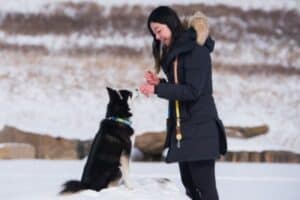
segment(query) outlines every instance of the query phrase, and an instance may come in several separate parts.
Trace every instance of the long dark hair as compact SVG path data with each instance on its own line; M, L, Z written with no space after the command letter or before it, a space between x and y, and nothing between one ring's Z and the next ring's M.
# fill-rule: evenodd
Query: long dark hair
M162 49L161 48L161 41L157 40L150 26L150 22L154 22L167 25L171 32L172 33L171 46L174 41L176 41L184 30L184 27L181 22L177 14L174 10L169 7L165 6L159 6L152 11L148 18L147 26L152 36L153 36L152 51L154 57L155 63L155 69L158 74L159 72L161 67L161 63L164 57L166 52L166 48Z

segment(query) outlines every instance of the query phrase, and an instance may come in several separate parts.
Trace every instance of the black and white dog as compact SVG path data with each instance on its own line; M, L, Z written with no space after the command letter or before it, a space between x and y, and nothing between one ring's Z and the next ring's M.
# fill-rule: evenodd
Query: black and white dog
M63 185L63 189L59 194L74 193L82 190L89 189L99 191L104 188L117 185L123 182L128 188L131 188L128 178L128 172L129 162L132 146L131 136L135 133L131 125L130 118L132 114L130 110L128 102L129 98L132 98L132 92L125 90L115 90L107 87L107 89L109 96L109 101L107 108L106 118L101 121L99 129L93 141L83 172L82 176L80 181L74 180L70 180Z

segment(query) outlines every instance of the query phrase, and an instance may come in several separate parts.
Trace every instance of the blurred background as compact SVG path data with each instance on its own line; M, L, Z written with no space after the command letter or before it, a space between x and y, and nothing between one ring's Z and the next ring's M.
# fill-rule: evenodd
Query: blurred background
M121 0L103 1L97 0L26 0L8 1L0 0L0 157L2 166L30 165L41 160L46 166L53 165L43 160L77 160L82 163L89 150L90 143L98 129L100 120L104 117L108 100L105 87L135 90L143 81L143 75L146 70L153 70L154 64L151 52L151 38L146 26L147 17L153 8L159 5L168 5L175 9L182 18L189 17L199 10L206 14L210 23L211 35L216 41L215 50L212 55L214 96L220 117L223 121L227 131L229 153L218 162L223 163L287 163L299 172L300 154L300 49L300 0L290 0L247 1L239 0L188 0L184 1L174 0L129 1ZM139 96L133 100L132 109L134 115L132 119L136 135L133 161L163 161L165 153L162 148L167 110L167 102L154 96L149 98ZM298 177L290 183L300 186L299 173L290 175ZM26 159L25 164L14 159ZM224 188L221 193L229 195ZM293 193L292 199L300 194ZM6 197L11 197L7 192Z

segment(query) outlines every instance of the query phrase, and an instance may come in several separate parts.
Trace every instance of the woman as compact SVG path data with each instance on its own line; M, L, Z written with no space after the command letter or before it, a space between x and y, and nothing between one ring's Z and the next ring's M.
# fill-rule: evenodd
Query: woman
M214 48L214 42L209 36L209 32L207 20L203 14L198 13L191 18L186 26L181 23L179 18L175 11L168 7L162 6L153 10L148 19L148 28L153 38L153 54L155 61L156 73L149 71L145 73L146 82L140 86L140 91L147 96L154 94L161 98L169 100L169 115L167 121L167 134L165 146L169 148L165 162L178 162L182 182L186 190L186 194L193 200L214 200L218 199L215 177L215 160L219 158L220 154L225 154L227 150L227 146L224 127L218 115L212 94L212 70L210 54ZM161 68L166 75L168 80L158 78L157 74Z

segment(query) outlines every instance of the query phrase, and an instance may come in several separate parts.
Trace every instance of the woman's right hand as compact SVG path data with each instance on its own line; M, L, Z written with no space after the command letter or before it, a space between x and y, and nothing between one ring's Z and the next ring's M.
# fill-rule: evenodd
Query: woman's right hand
M160 79L158 78L157 74L156 74L151 71L147 71L144 76L144 79L145 77L147 83L153 85L158 85L160 83Z

